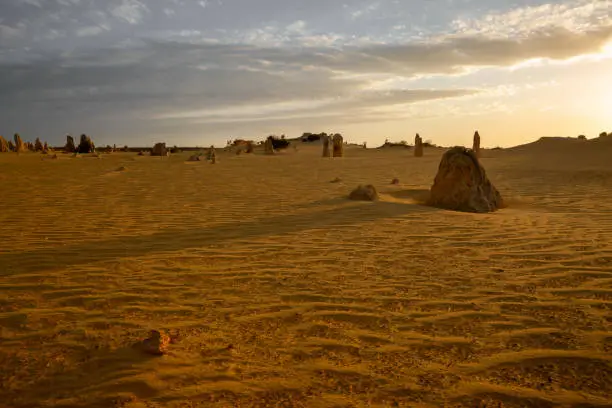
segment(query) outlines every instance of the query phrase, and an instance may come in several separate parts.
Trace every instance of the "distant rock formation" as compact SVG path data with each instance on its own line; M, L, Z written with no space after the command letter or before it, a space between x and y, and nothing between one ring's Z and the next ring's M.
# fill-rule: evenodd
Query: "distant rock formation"
M323 139L323 138L328 136L327 133L323 132L319 134L315 134L310 132L306 132L302 134L301 138L301 142L305 143L318 141Z
M42 152L44 153L48 153L50 149L49 148L47 142L45 142L43 146L43 148Z
M251 140L237 139L233 141L229 140L227 144L226 150L230 150L231 151L235 149L235 155L239 155L243 153L254 153L254 142Z
M156 143L152 149L151 152L151 156L167 156L168 151L166 147L166 143Z
M64 151L68 153L72 153L76 152L76 149L74 139L71 135L67 135L66 137L67 141L64 147Z
M216 156L214 145L211 145L206 154L206 159L208 160L212 160L214 156L215 158Z
M321 138L323 142L322 144L323 148L322 157L327 158L327 157L331 157L330 146L330 137L326 134L321 137Z
M271 136L265 140L264 147L264 153L267 155L274 155L275 153L275 149L273 144L273 140Z
M27 149L27 147L23 142L19 134L15 132L14 137L14 141L15 151L19 153L21 152L25 152Z
M415 137L415 139L414 146L415 144L414 152L414 156L417 157L422 157L423 155L423 143L422 139L418 133L417 133Z
M441 160L438 171L430 191L429 205L445 209L460 211L480 213L492 212L504 206L503 200L500 194L488 179L484 169L473 151L464 147L453 147L444 154Z
M37 137L35 140L34 147L34 151L43 151L43 145L39 138Z
M377 191L373 185L360 185L349 194L349 199L353 200L364 201L375 201L379 199Z
M344 144L342 135L338 133L337 133L333 135L332 140L332 156L335 157L343 157L343 150Z
M12 140L10 140L9 139L8 144L9 151L13 152L16 151L15 145L14 144Z
M0 137L0 153L6 153L10 151L9 148L9 146L6 140L1 135Z
M476 131L473 137L473 147L472 149L477 158L481 158L480 147L481 140L478 131Z
M406 141L402 141L398 143L392 142L388 141L390 140L385 140L384 144L378 147L378 149L387 148L398 148L409 149L410 147Z
M77 146L76 152L83 154L91 153L95 153L95 146L93 142L90 137L84 134L83 133L80 137L80 141L78 147Z
M275 151L285 149L289 147L290 145L290 141L286 140L284 135L283 135L279 138L273 135L269 135L267 139L270 139L273 147Z

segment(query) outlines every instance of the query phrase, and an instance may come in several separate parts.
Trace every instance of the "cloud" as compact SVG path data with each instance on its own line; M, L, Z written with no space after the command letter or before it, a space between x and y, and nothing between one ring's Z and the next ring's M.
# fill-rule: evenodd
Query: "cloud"
M228 123L264 123L271 120L281 122L341 118L357 122L368 116L372 121L389 116L382 112L369 112L370 108L415 103L427 100L460 97L478 92L472 89L381 91L367 91L368 78L338 79L333 71L325 68L296 68L277 70L276 65L256 61L271 56L281 59L274 51L249 46L216 44L196 45L148 41L135 47L69 53L62 57L47 58L34 64L25 63L0 66L0 86L3 90L0 109L10 122L45 123L45 130L62 134L66 132L61 123L86 123L103 127L105 131L128 131L116 128L126 123L152 134L176 126L184 127L207 124L219 129L226 127ZM207 61L215 61L215 66L206 66Z
M263 104L251 103L247 105L230 106L201 110L193 110L189 111L181 110L166 113L153 117L157 119L191 120L200 123L211 123L229 121L238 121L247 122L274 119L282 117L290 117L294 119L327 116L351 116L365 113L372 108L381 107L388 108L397 105L404 106L411 103L449 98L460 97L468 95L477 94L478 90L462 89L436 90L421 89L421 90L377 91L368 91L345 95L344 97L329 97L316 100L293 100Z
M12 27L8 25L0 24L0 36L3 38L17 37L23 34L25 27L25 23L24 25L23 23L15 27Z
M578 31L591 30L595 28L608 26L612 24L612 0L575 0L566 2L552 3L547 3L535 6L518 7L508 11L488 13L477 18L457 18L452 21L451 26L456 33L467 35L476 35L499 38L506 38L510 36L514 38L525 37L536 31L543 30L547 31L554 28L562 28L572 31Z
M306 26L305 22L301 20L298 20L286 26L286 30L297 33L303 33Z
M110 28L103 26L91 26L89 27L83 27L76 30L76 35L79 37L94 36L108 30Z
M334 71L339 75L355 76L355 74L382 73L414 77L426 75L471 73L475 68L494 66L511 66L529 60L538 59L565 60L581 55L599 53L612 37L612 25L580 32L573 31L563 28L553 28L536 32L526 38L490 38L485 36L463 35L456 35L441 37L435 40L409 42L402 44L368 44L360 46L323 46L316 44L298 49L280 46L262 46L250 48L255 59L266 62L280 69L298 69L302 67L322 67Z
M185 33L174 41L145 39L121 47L67 53L63 56L47 57L34 63L0 65L0 86L4 91L5 109L14 110L19 106L28 106L31 112L52 104L57 110L78 111L99 117L128 116L170 122L185 121L192 123L254 122L274 119L284 115L295 120L318 117L385 118L406 116L406 106L425 101L459 98L483 93L487 90L470 88L434 89L411 89L410 78L439 73L448 74L479 66L504 66L535 57L562 59L594 51L608 40L610 28L577 33L563 28L534 34L530 38L517 40L467 36L452 36L431 43L417 42L400 45L374 45L345 47L341 50L331 47L267 47L239 44L189 42L189 38L200 33ZM384 89L375 85L385 78L405 78L404 89ZM294 22L294 30L303 30L305 25ZM404 111L392 113L398 106Z
M77 5L81 3L81 0L56 0L58 4L65 6L72 6Z
M66 36L66 33L63 31L55 29L51 29L46 33L44 34L44 38L48 40L52 40L64 37Z
M22 0L23 3L26 4L34 6L40 8L42 8L43 5L41 0Z
M575 32L560 28L538 32L525 39L501 39L473 36L459 36L447 37L438 41L416 42L397 45L376 45L361 47L347 47L341 55L333 53L317 54L317 64L348 72L386 72L406 75L437 74L454 74L464 72L473 67L496 66L509 66L524 61L536 58L545 58L555 60L562 60L585 54L597 53L610 41L612 34L612 27L605 27L582 32Z
M13 26L5 25L0 22L0 46L11 46L19 42L25 34L27 30L27 26L24 22L20 22Z
M118 19L123 20L131 24L136 24L140 23L143 19L145 14L149 12L148 7L142 2L138 0L121 0L121 2L110 10L111 15L112 15Z
M356 20L368 15L374 12L380 8L381 4L379 3L370 3L372 4L367 4L363 7L352 11L350 14L351 19Z

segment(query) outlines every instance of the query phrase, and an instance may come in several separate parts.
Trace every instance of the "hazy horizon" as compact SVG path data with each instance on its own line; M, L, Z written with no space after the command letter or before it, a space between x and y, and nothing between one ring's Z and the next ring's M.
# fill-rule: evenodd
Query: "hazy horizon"
M609 116L612 109L612 0L547 2L539 0L515 2L495 0L334 1L260 0L114 0L101 3L90 0L8 0L0 3L0 134L9 139L17 131L26 141L39 137L53 145L63 144L66 133L91 135L98 146L109 144L145 146L161 140L170 145L221 145L233 138L263 139L268 134L285 134L292 139L305 132L341 132L350 142L380 145L386 140L412 142L415 132L439 145L469 144L475 129L481 134L483 147L514 146L545 136L575 136L583 134L592 139L602 131L612 132Z

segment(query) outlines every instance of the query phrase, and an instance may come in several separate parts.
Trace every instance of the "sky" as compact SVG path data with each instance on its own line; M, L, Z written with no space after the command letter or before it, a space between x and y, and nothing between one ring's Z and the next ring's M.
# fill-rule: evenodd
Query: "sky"
M63 145L66 134L89 134L98 146L109 144L147 146L159 142L182 146L224 145L228 139L241 138L260 140L271 134L296 137L305 132L341 132L347 140L376 146L387 140L412 142L417 131L424 139L440 145L470 145L474 131L478 129L485 147L520 145L543 136L596 136L603 131L612 132L612 0L369 0L0 0L0 134L8 138L18 131L26 141L38 137L55 145Z

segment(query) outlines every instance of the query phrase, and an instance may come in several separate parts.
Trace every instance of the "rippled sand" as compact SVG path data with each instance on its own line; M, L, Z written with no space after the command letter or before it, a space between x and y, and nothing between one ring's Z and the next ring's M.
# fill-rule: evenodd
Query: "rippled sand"
M41 160L41 154L0 154L0 407L443 407L610 407L612 399L612 141L546 141L506 151L486 151L482 163L511 207L490 215L456 213L418 205L432 183L443 150L428 149L424 158L414 158L409 150L347 148L345 159L321 159L319 147L305 145L277 156L218 154L218 163L186 162L189 152L162 159L125 153L77 158L61 154L57 160ZM168 330L175 340L164 357L146 356L131 346L154 328ZM373 183L383 196L380 202L355 202L344 199L351 189L362 183Z

